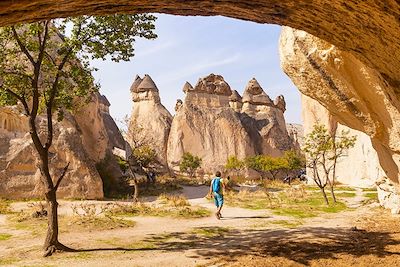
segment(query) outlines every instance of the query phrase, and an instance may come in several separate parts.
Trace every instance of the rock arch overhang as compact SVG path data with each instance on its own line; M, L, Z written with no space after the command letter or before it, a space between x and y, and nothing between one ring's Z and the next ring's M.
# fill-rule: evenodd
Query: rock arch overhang
M400 0L366 0L362 1L336 0L240 0L236 1L226 0L160 0L156 1L144 0L36 0L2 0L0 4L0 25L8 25L20 22L28 22L51 18L81 15L86 14L96 15L116 13L143 13L148 12L181 15L224 16L256 22L284 25L303 30L331 43L344 50L350 52L365 64L379 72L386 81L400 93Z

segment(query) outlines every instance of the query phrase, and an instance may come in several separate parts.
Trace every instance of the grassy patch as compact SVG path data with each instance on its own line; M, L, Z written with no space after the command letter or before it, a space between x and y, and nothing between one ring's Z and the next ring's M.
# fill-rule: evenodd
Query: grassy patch
M47 218L34 218L32 217L28 214L23 212L19 212L9 217L8 219L12 227L16 229L17 230L29 231L34 236L38 236L44 234L47 228Z
M338 186L334 187L335 190L342 191L356 191L356 189L352 187L346 186Z
M171 179L163 178L165 179L157 179L156 183L148 186L145 184L140 184L140 196L159 196L163 194L171 192L175 192L183 188L175 181Z
M134 227L136 223L134 221L122 219L117 217L107 216L102 217L100 216L90 216L86 217L82 216L62 216L60 219L60 230L63 232L77 232L81 231L104 230L110 230L119 228L123 228Z
M4 241L9 239L13 236L10 234L4 233L0 233L0 241Z
M348 198L351 197L355 197L356 195L356 193L354 192L338 192L340 193L335 193L335 196L340 197Z
M12 264L17 262L21 260L14 257L6 257L4 258L0 258L0 265L12 265Z
M275 221L271 221L272 224L278 225L282 226L286 228L295 228L302 225L304 223L301 221L297 220L293 221L283 220L277 220Z
M362 188L363 193L364 192L369 191L377 191L377 188L376 187L373 187L369 188Z
M347 209L346 205L339 201L334 204L331 198L329 198L331 205L326 205L322 195L318 192L308 192L301 186L297 187L292 187L280 192L270 193L263 191L250 192L246 191L242 191L236 194L232 193L226 194L226 204L233 206L238 206L243 208L258 209L270 209L277 215L288 216L301 219L304 218L315 217L322 213L335 213Z
M371 192L367 193L364 193L364 197L365 197L372 200L378 200L378 196L377 192Z
M230 229L226 227L203 227L199 228L196 228L191 232L197 235L208 237L211 237L222 236L230 231Z

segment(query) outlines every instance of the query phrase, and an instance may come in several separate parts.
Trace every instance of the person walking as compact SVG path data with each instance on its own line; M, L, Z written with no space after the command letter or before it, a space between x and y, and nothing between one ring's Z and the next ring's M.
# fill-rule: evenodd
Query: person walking
M217 208L217 213L216 211L215 216L219 219L222 217L221 212L223 206L224 200L223 194L223 190L225 190L225 183L223 179L222 177L221 179L221 172L217 171L215 175L216 177L213 178L210 185L209 195L214 197L214 201Z

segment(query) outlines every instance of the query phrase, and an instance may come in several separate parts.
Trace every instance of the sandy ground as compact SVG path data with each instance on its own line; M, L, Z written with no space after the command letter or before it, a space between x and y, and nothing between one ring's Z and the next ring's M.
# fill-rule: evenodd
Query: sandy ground
M8 240L0 241L0 265L13 266L324 266L400 266L400 219L379 208L362 205L363 192L357 189L355 198L349 198L348 205L355 209L335 214L327 214L320 217L305 220L303 225L296 228L290 228L272 223L278 220L295 220L290 218L274 215L269 210L253 210L224 206L222 220L217 220L214 216L198 219L180 219L153 217L133 217L136 223L134 227L103 231L65 232L61 229L60 239L63 243L81 251L70 253L60 253L45 259L41 257L40 250L43 239L43 234L32 235L31 231L13 228L4 215L0 215L0 233L8 233L13 236ZM204 186L184 187L182 192L193 205L200 205L214 211L215 207L205 198L208 188ZM60 215L72 214L71 208L76 202L60 201ZM198 234L198 229L221 229L225 231L212 235ZM13 210L25 209L26 203L13 203ZM94 201L95 204L102 205L106 202Z

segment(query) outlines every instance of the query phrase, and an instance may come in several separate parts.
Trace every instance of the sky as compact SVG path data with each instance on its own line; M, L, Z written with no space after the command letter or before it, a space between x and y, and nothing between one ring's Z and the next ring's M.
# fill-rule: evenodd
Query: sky
M207 17L193 16L187 17L158 14L154 14L158 17L155 31L158 36L156 40L136 39L135 46L135 56L128 62L115 63L110 60L102 61L98 60L92 61L92 66L100 69L93 74L101 86L100 92L106 96L111 104L110 111L112 117L118 120L131 113L132 103L129 88L135 76L149 74L156 84L159 90L162 104L173 114L175 105L177 99L184 99L182 88L186 81L190 82L194 87L199 78L206 76L211 73L222 75L231 88L242 94L247 83L251 78L255 77L268 95L273 99L282 93L286 99L287 108L285 115L286 122L295 123L301 123L301 111L300 94L289 78L284 74L280 67L278 44L281 27L276 25L260 24L223 17Z

